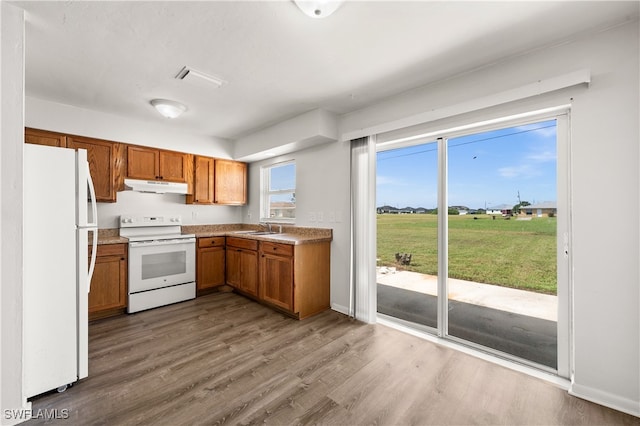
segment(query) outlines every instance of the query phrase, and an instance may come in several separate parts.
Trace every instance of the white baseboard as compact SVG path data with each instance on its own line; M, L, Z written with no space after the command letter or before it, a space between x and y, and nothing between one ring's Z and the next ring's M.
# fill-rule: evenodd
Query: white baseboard
M331 305L331 309L333 310L341 313L348 316L349 314L349 308L335 303L332 303Z
M640 401L636 401L615 395L604 391L573 383L569 390L570 395L596 403L640 418Z

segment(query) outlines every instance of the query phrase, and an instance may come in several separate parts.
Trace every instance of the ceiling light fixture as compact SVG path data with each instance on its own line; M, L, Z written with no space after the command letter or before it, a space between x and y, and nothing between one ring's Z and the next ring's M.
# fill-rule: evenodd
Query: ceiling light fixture
M314 18L323 18L327 17L336 11L344 2L344 0L293 0L296 5L308 16Z
M179 116L188 109L186 106L178 102L162 99L154 99L150 101L150 102L160 114L167 118L175 118Z

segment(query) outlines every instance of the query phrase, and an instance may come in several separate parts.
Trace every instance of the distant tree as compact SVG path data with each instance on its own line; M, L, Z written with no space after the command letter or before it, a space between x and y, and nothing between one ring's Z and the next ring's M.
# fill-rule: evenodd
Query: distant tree
M453 207L449 207L448 210L448 215L459 215L459 211L455 208ZM433 209L428 211L429 214L432 214L437 215L438 213L438 209L436 208Z
M527 201L521 201L521 202L513 206L513 210L512 208L514 214L519 214L522 207L528 206L532 204L531 203Z

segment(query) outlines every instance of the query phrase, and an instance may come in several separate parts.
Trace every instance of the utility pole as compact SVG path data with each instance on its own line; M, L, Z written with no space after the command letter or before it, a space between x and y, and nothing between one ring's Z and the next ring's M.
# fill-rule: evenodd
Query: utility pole
M521 204L521 200L519 190L517 192L518 203L519 205Z

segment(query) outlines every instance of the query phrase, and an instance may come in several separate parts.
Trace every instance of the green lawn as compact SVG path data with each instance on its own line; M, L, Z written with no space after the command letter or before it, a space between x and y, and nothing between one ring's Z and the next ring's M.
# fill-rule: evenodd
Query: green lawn
M536 218L526 221L498 217L494 220L488 215L467 215L459 216L451 215L449 219L449 277L551 294L556 294L556 218ZM377 249L378 265L395 266L399 268L437 276L437 216L430 214L412 214L408 215L380 214L377 218ZM396 252L412 254L411 265L402 267L395 262Z

